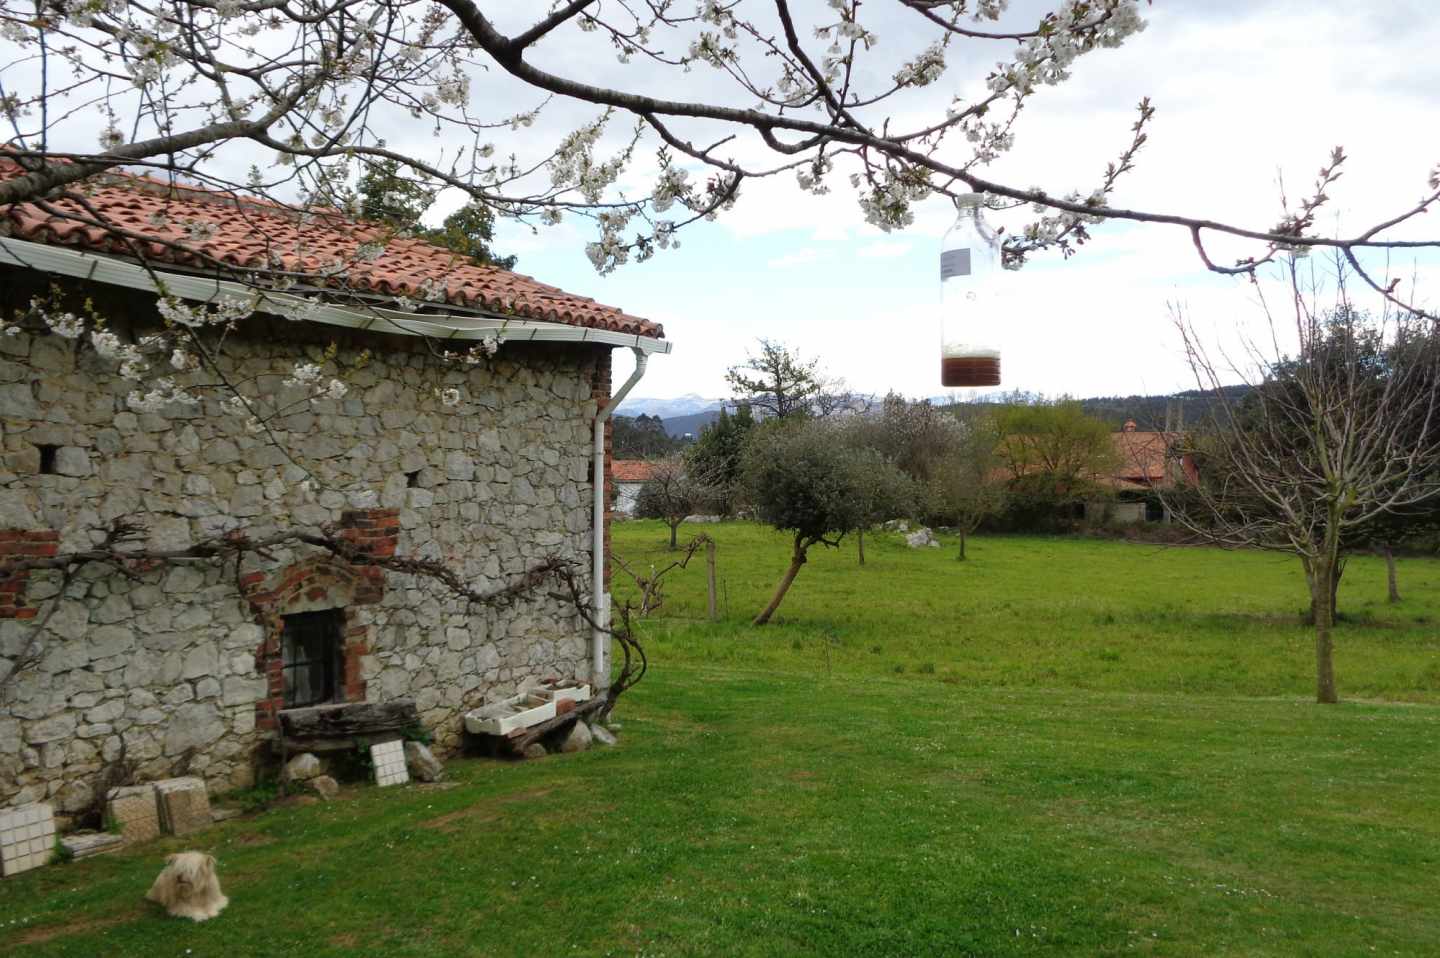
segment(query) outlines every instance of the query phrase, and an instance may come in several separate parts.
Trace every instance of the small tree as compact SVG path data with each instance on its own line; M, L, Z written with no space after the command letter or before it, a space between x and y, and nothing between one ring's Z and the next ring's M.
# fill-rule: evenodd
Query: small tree
M910 480L877 452L848 445L832 423L815 421L795 424L777 424L759 431L746 451L744 475L747 494L760 520L794 537L790 562L768 605L754 618L755 626L769 622L808 557L808 550L816 544L836 548L845 534L861 529L875 514L908 512L914 502Z
M1433 323L1409 314L1372 316L1357 311L1348 298L1341 267L1335 308L1323 312L1306 293L1293 260L1288 270L1298 347L1295 357L1270 355L1253 346L1248 352L1260 371L1247 408L1216 418L1198 444L1204 455L1200 483L1192 496L1177 499L1175 516L1190 528L1218 542L1288 552L1300 557L1309 587L1315 635L1317 701L1338 702L1333 663L1334 598L1347 538L1361 534L1378 520L1424 507L1440 495L1440 350ZM1180 326L1197 380L1219 394L1221 371L1182 318ZM1272 343L1281 339L1269 310Z
M746 362L730 367L725 378L732 388L737 402L747 404L775 418L783 419L811 414L813 404L827 384L818 369L818 359L806 359L782 343L763 338L759 342L759 352L748 355Z
M497 256L491 249L495 218L490 208L479 202L469 202L446 217L439 228L423 226L422 219L435 201L438 191L429 178L410 174L395 160L382 160L366 168L356 187L354 202L362 219L390 225L398 232L414 235L446 247L478 264L513 269L517 261L515 256Z
M654 463L650 479L641 488L636 500L636 515L643 518L658 518L666 522L670 530L670 550L678 548L677 542L678 528L688 516L694 514L708 504L713 494L709 486L703 478L688 470L683 459L678 456L672 456Z
M918 489L928 485L949 448L961 440L961 430L955 417L923 400L912 402L893 392L886 395L877 407L863 414L845 418L840 426L845 443L857 449L869 449L878 453L912 480ZM864 565L864 532L885 520L896 518L883 497L875 501L876 509L862 526L856 530L859 562Z
M991 410L976 407L959 414L955 440L939 461L927 486L930 506L937 518L957 529L961 538L957 560L966 559L966 540L986 519L1000 514L1005 508L1007 493L999 452L1001 437L997 415Z
M910 401L891 391L868 415L853 418L845 424L853 444L875 449L918 483L928 483L933 477L939 464L962 437L960 422L949 410L936 407L927 400Z
M695 474L705 476L717 509L724 516L734 515L741 492L743 456L746 444L756 424L748 404L743 403L738 405L733 416L722 407L717 419L703 429L694 445L686 453L686 464Z

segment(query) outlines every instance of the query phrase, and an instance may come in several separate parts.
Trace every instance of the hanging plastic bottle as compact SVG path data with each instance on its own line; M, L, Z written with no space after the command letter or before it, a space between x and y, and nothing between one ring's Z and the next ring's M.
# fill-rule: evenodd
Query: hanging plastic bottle
M942 297L941 344L941 380L944 387L972 387L1000 385L1000 350L984 337L985 326L1000 320L999 284L1003 282L1000 238L983 218L983 194L967 193L956 198L957 221L944 235L940 260Z

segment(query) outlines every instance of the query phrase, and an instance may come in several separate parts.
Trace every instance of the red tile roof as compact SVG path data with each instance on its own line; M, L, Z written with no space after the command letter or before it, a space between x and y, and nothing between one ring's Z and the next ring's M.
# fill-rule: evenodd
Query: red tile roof
M1141 431L1135 430L1132 422L1126 424L1126 430L1110 434L1117 459L1113 480L1117 488L1149 488L1152 483L1167 486L1176 478L1172 468L1167 469L1166 451L1179 436L1173 433ZM1196 477L1195 466L1191 457L1185 456L1180 465L1186 478L1192 482Z
M218 190L172 185L147 177L111 173L73 188L104 220L131 235L148 261L209 269L219 266L265 273L272 270L314 275L315 283L336 291L424 299L427 286L442 294L445 303L530 319L663 339L663 326L501 268L477 265L447 249L419 239L387 239L386 227L345 217L333 211L303 211ZM76 219L43 210L34 204L18 204L0 212L0 233L20 239L127 256L134 252L123 239L93 223L96 217L76 200L62 196L46 201L49 206ZM383 252L367 261L356 254L362 245L384 242ZM0 159L0 180L22 173L12 160ZM325 268L344 263L339 275L326 277Z
M618 482L646 482L652 479L655 465L652 461L640 460L625 460L615 459L611 464L613 479Z

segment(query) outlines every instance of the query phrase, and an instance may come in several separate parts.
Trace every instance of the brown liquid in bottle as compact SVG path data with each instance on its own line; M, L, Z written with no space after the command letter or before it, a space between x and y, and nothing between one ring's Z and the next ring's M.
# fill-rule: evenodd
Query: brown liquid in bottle
M1001 382L999 357L942 357L941 377L943 387L953 387L999 386Z

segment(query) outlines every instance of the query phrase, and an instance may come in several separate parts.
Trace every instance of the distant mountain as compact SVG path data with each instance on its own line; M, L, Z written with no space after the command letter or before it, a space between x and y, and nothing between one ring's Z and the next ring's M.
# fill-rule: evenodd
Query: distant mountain
M682 438L687 435L697 438L704 427L719 417L719 408L686 415L662 419L666 434L676 438Z
M634 417L642 415L658 416L663 419L686 416L707 411L718 411L724 400L707 398L694 393L670 398L647 398L627 397L617 410L617 414Z

